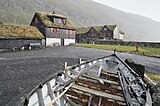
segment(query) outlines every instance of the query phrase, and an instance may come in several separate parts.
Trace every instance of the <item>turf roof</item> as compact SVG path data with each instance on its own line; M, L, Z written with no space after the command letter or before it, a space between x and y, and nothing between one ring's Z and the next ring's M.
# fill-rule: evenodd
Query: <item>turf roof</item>
M76 34L81 34L86 33L92 28L93 28L98 32L100 32L103 28L103 27L107 26L106 27L112 31L114 31L114 29L115 29L117 25L106 25L102 26L93 26L85 27L77 28Z
M67 19L68 18L62 15L57 14L53 13L55 14L44 12L38 12L34 14L36 15L34 16L36 16L41 20L42 24L46 26L47 27L55 27L69 29L74 29L74 27L71 21ZM64 25L57 24L53 23L49 17L53 17L57 18L66 19L66 24Z
M82 28L77 28L76 33L77 34L81 34L86 33L93 27L80 27Z
M117 25L107 25L107 28L111 30L111 31L115 31L113 30L115 29Z
M36 27L31 26L19 25L0 25L0 37L14 37L25 38L40 39L44 38L44 37L39 31Z
M93 27L98 33L101 29L102 31L102 28L105 26L93 26Z

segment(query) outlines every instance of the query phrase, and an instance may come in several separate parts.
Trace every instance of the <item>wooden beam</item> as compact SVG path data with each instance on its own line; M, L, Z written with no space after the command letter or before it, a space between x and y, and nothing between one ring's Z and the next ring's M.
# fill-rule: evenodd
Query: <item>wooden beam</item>
M108 80L100 78L98 78L86 75L81 76L83 77L95 80L99 81L102 80L103 82L112 84L117 85L121 85L117 82Z
M125 102L124 98L122 97L111 94L110 94L96 90L95 90L85 87L74 84L70 87L73 88L74 88L74 89L82 91L88 93L102 97L103 97L114 100Z

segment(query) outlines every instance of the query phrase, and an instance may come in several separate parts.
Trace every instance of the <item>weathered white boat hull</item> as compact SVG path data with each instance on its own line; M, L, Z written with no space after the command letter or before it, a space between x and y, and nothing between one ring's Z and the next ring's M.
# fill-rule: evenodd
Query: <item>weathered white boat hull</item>
M114 54L112 55L103 57L83 62L74 66L72 66L68 67L65 63L65 66L64 71L60 72L49 79L45 82L36 87L32 92L22 99L22 100L19 105L22 106L74 106L89 105L87 106L96 105L100 106L103 105L110 105L111 103L118 106L125 106L123 105L132 106L151 106L152 104L151 96L150 95L149 90L146 86L142 79L140 78L138 74L133 71L129 66Z

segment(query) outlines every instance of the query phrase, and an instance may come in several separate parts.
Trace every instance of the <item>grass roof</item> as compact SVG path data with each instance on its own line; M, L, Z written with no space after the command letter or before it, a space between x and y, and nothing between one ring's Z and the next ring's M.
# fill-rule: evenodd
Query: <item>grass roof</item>
M114 29L115 29L117 25L106 25L108 29L111 29L109 30L114 31Z
M82 28L77 28L76 33L77 34L81 34L86 33L93 27L80 27Z
M98 32L105 26L93 26L94 29Z
M98 32L99 32L103 29L102 28L106 26L109 30L114 31L114 29L115 29L117 25L105 25L103 26L93 26L85 27L77 28L76 34L81 34L86 33L92 28L93 28Z
M54 13L53 15L53 13L45 12L37 12L36 14L43 17L48 16L52 16L62 18L67 19L67 17L59 14Z
M1 36L6 37L4 36L9 37L15 37L26 38L41 39L45 37L39 32L39 30L35 27L31 26L19 25L0 25L0 36L3 37Z
M34 14L36 15L34 16L38 16L40 19L43 25L45 25L47 27L56 27L61 28L74 29L73 23L69 20L67 19L68 18L62 15L49 13L43 12L38 12ZM49 17L54 17L59 18L66 19L66 24L64 25L57 24L53 23Z

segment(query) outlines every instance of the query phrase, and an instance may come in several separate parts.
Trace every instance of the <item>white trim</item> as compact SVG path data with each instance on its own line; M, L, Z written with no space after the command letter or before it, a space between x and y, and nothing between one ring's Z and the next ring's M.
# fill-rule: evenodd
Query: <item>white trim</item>
M51 46L52 47L56 45L54 44L61 45L61 38L46 38L46 46Z
M64 45L68 45L72 43L75 43L75 39L64 39Z

